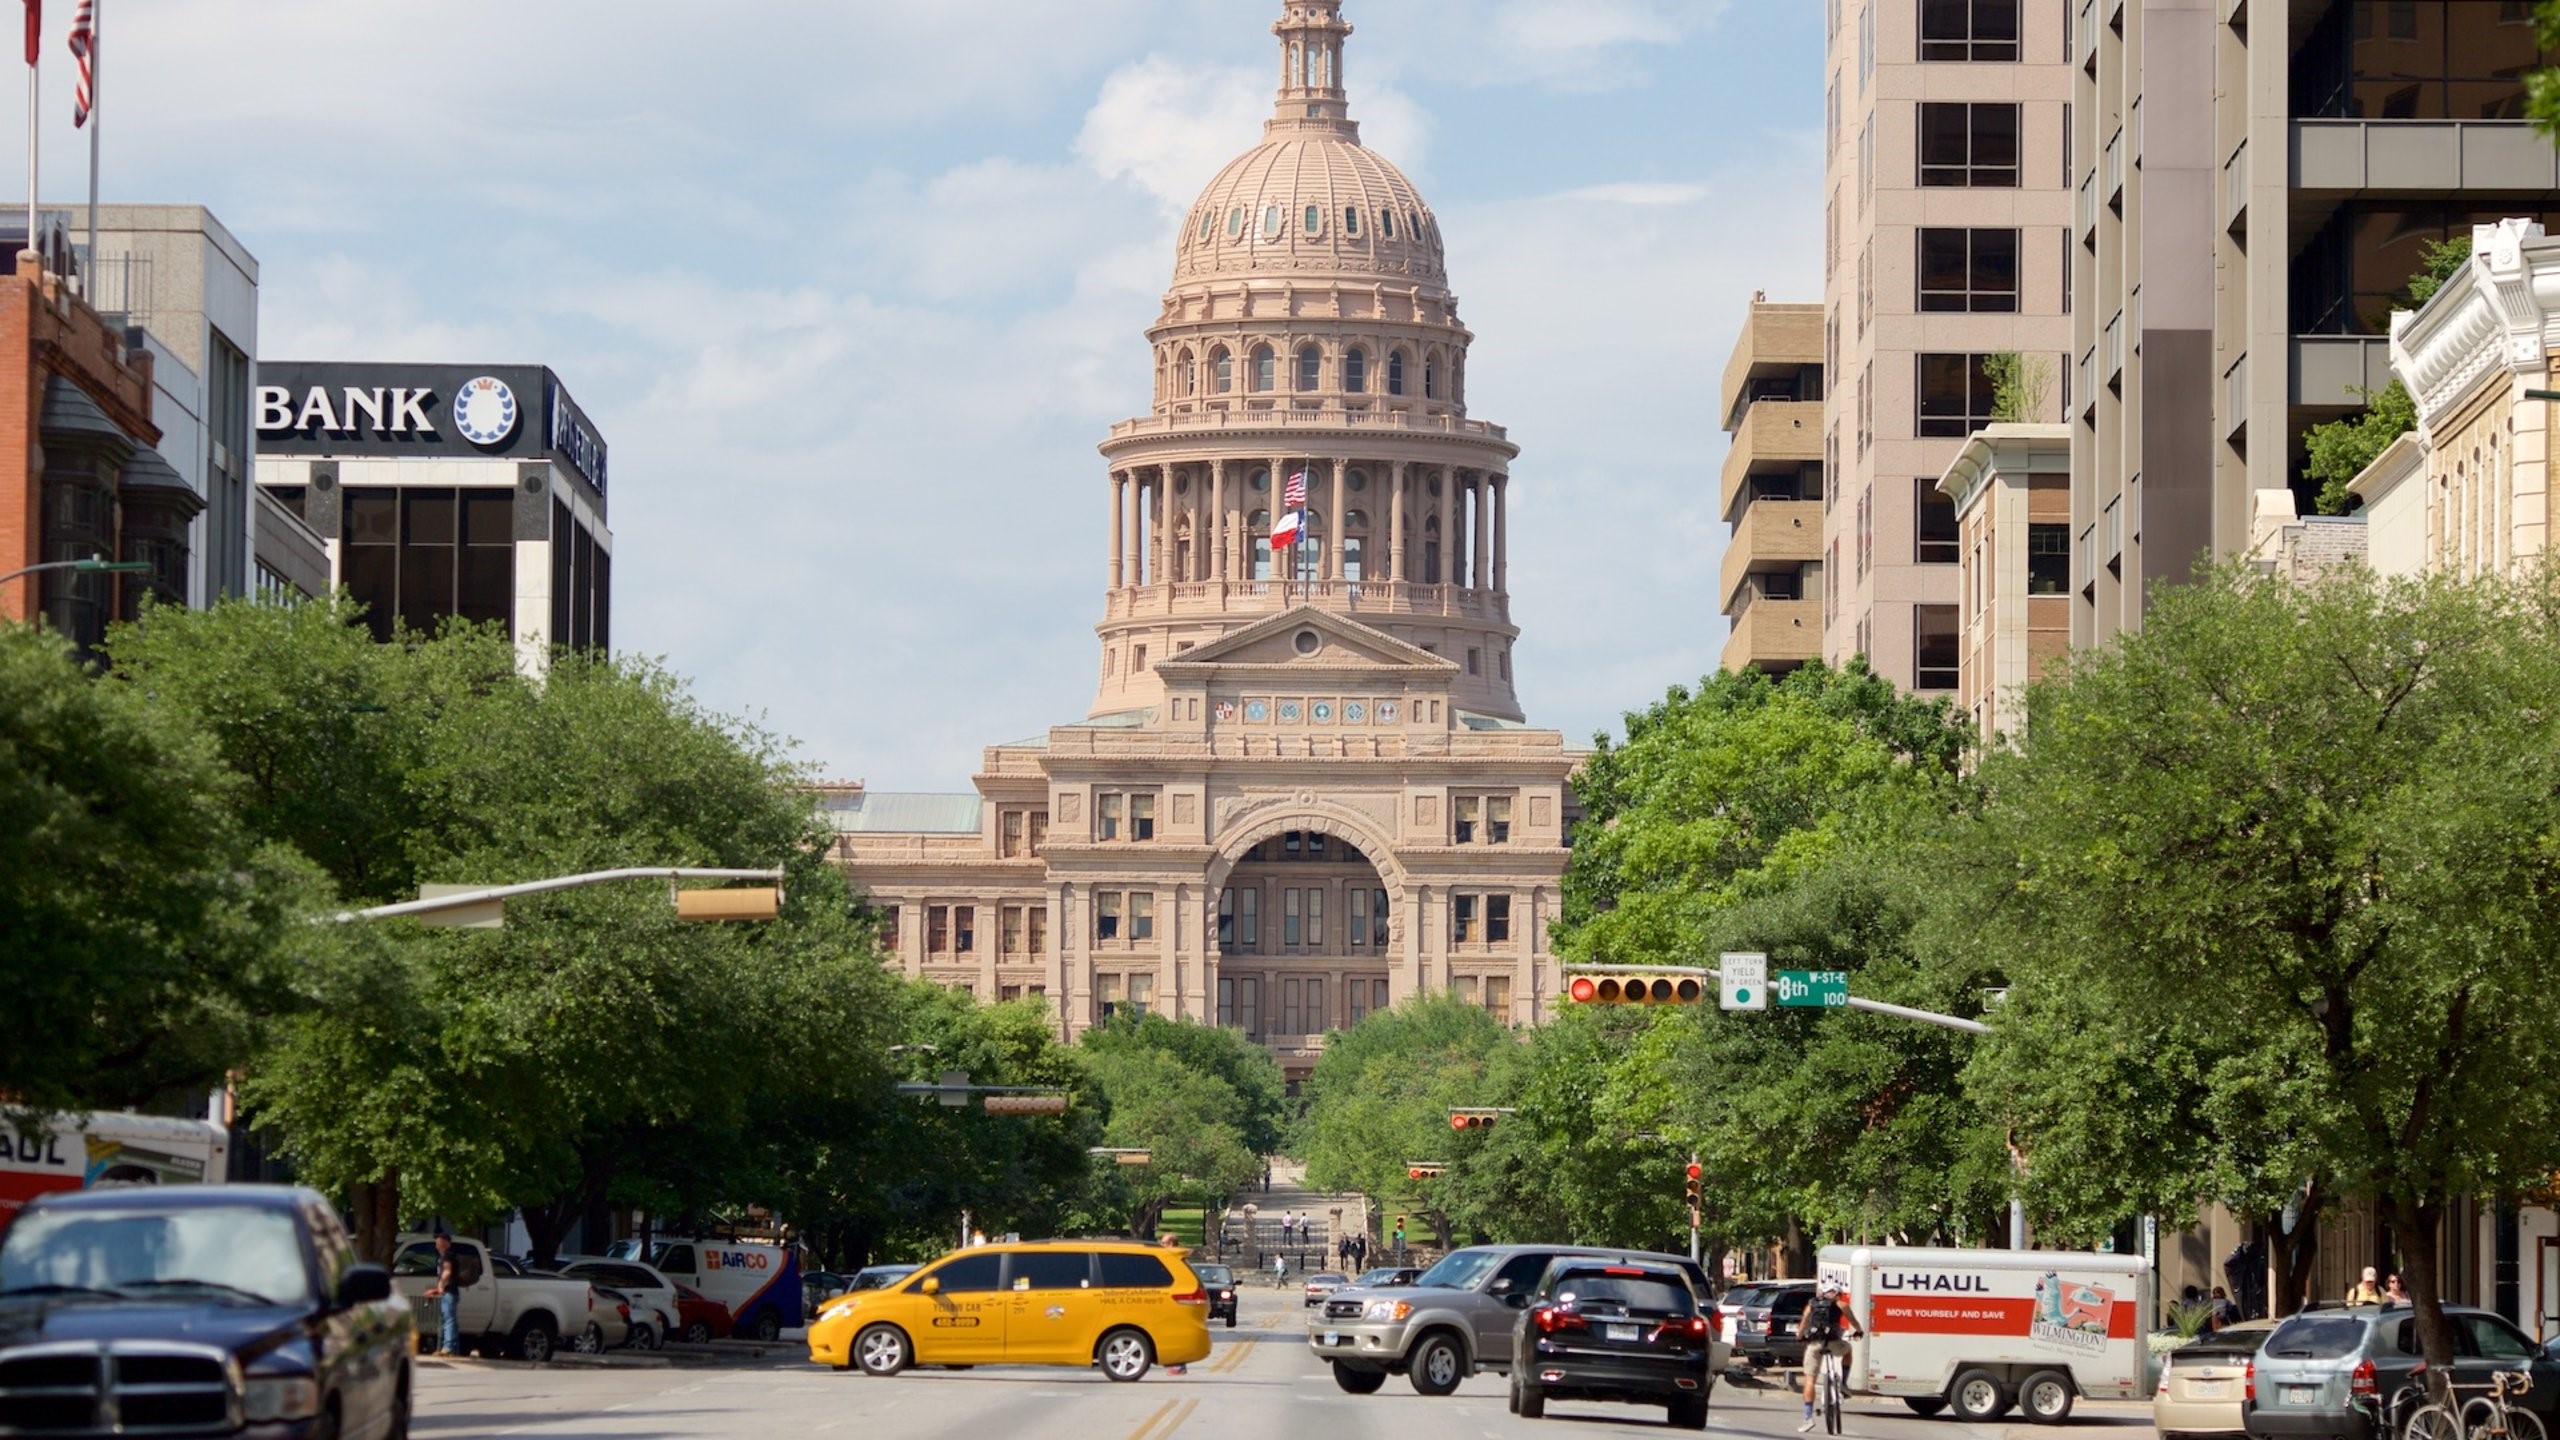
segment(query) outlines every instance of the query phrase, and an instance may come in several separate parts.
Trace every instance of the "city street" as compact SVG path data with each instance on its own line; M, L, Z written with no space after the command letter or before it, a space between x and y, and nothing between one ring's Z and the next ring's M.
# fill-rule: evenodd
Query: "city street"
M1065 1435L1103 1440L1296 1440L1365 1437L1429 1440L1556 1433L1577 1436L1664 1433L1660 1410L1558 1403L1540 1423L1508 1415L1502 1378L1475 1376L1448 1399L1418 1397L1399 1377L1374 1397L1345 1395L1307 1353L1296 1296L1249 1292L1238 1329L1216 1328L1213 1358L1176 1377L1159 1369L1138 1385L1115 1385L1093 1371L996 1367L969 1372L916 1371L885 1381L823 1370L788 1352L733 1364L660 1367L527 1366L499 1363L421 1361L414 1430L421 1440L706 1440L784 1435L849 1440L913 1436ZM2091 1405L2060 1430L2016 1424L1977 1426L1916 1418L1897 1402L1855 1401L1846 1432L1863 1440L2152 1440L2146 1405ZM1773 1388L1721 1383L1710 1432L1793 1440L1798 1409L1791 1397Z

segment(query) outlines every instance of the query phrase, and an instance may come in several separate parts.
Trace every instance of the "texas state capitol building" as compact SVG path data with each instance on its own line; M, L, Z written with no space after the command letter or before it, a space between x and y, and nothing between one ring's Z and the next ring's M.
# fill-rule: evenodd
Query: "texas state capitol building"
M1311 1066L1324 1033L1420 992L1451 990L1518 1024L1539 1021L1559 989L1547 933L1557 908L1573 757L1556 731L1526 726L1515 692L1507 575L1509 470L1518 448L1465 407L1467 347L1433 212L1394 165L1361 145L1344 97L1340 0L1290 0L1280 21L1282 84L1262 141L1219 172L1181 222L1173 283L1151 328L1154 404L1102 442L1107 569L1098 688L1087 718L987 752L972 795L934 796L828 791L851 877L893 916L894 950L908 972L995 999L1044 994L1072 1033L1127 1005L1234 1026L1271 1046L1294 1076ZM1308 473L1308 540L1275 561L1267 539L1287 476Z

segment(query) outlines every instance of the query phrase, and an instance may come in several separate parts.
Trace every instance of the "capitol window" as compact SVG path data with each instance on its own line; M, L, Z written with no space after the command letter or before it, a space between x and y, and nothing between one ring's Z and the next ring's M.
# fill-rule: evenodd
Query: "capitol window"
M1366 356L1363 350L1354 348L1347 351L1344 360L1344 388L1349 393L1366 393Z
M1204 241L1209 238L1214 219L1214 212L1204 209L1201 214L1197 238Z
M1395 216L1392 210L1382 210L1380 217L1383 238L1394 239L1395 229Z
M1438 365L1436 359L1426 359L1424 366L1424 390L1425 398L1438 398L1438 388L1437 381Z
M1283 222L1281 208L1275 204L1267 206L1263 219L1263 231L1265 239L1277 239L1281 233Z
M1227 349L1222 346L1211 351L1210 362L1213 390L1217 393L1228 393L1232 391L1233 381L1232 357Z
M1344 213L1344 221L1347 238L1356 238L1360 235L1359 214L1356 207L1346 207Z
M1251 389L1257 392L1267 392L1276 389L1276 356L1271 347L1265 345L1254 348L1251 359Z
M1406 392L1405 367L1405 356L1399 351L1390 353L1387 362L1387 393L1393 396L1403 396Z
M1242 230L1245 212L1241 206L1231 209L1227 227L1227 233L1230 239L1239 237Z
M1315 345L1306 345L1299 350L1297 358L1297 390L1302 391L1312 391L1318 388L1321 368L1321 350Z
M1306 209L1304 215L1305 233L1310 236L1319 235L1321 226L1321 208L1311 203Z

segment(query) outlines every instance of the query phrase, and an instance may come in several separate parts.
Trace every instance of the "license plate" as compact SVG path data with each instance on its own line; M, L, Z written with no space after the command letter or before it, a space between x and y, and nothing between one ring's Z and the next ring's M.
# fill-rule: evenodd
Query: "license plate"
M1340 1344L1340 1333L1335 1331L1326 1331L1323 1337L1323 1343L1328 1347Z
M1639 1340L1641 1332L1637 1325L1608 1324L1604 1328L1605 1338L1613 1341L1632 1342Z
M2216 1400L2226 1398L2228 1382L2218 1380L2189 1382L2188 1388L2191 1398L2203 1400Z
M2319 1392L2318 1387L2308 1386L2283 1386L2281 1391L2284 1404L2308 1406L2316 1403Z

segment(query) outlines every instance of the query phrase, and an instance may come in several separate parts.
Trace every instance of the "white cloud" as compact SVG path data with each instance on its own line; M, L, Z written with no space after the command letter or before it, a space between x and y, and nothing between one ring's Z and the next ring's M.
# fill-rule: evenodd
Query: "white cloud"
M1105 81L1074 142L1075 154L1105 179L1135 179L1170 215L1180 215L1222 164L1244 151L1270 111L1273 91L1269 74L1237 66L1202 66L1159 54L1119 68Z

